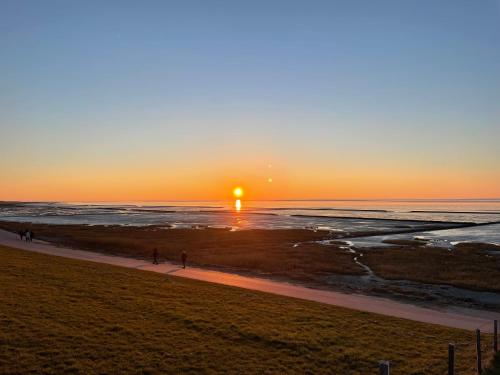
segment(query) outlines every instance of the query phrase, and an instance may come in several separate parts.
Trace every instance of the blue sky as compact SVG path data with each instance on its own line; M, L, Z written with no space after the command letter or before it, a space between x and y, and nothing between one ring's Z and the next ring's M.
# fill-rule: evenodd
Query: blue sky
M0 157L0 178L7 182L0 190L0 199L81 198L112 198L113 187L123 183L124 174L138 174L145 185L128 197L126 189L118 190L121 198L163 198L187 198L179 192L188 191L195 197L212 198L214 192L183 186L201 173L203 182L210 185L208 167L219 179L254 183L259 197L346 197L350 189L357 196L500 196L500 3L496 1L202 1L0 1ZM268 162L276 163L282 186L273 193L251 181ZM82 176L76 187L64 177L76 170ZM19 164L35 178L29 188ZM382 176L398 182L391 188L383 183ZM107 174L106 189L95 183ZM72 193L61 194L61 185ZM164 175L163 180L152 176L157 173Z

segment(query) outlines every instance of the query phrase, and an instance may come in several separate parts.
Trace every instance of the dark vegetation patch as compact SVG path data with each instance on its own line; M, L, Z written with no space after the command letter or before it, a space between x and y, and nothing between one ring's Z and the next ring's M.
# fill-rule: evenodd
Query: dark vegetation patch
M470 289L487 291L500 292L500 257L489 253L490 245L464 244L456 245L452 250L440 248L413 246L407 246L396 248L382 248L375 251L364 251L363 262L369 266L377 275L386 279L399 280L407 280L435 284L447 284Z
M498 353L495 357L491 365L491 368L487 369L484 373L484 375L500 375L500 353Z

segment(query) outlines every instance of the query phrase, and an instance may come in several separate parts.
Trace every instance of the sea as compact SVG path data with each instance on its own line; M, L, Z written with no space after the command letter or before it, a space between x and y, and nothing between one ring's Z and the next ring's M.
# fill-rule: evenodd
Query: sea
M390 237L386 235L368 237L355 240L359 246L370 246L391 238L420 238L444 245L460 242L480 242L500 245L500 199L436 199L432 200L412 199L395 199L391 200L301 200L241 201L241 207L234 201L153 201L117 202L0 202L0 221L8 221L53 224L118 225L129 226L159 225L171 228L228 228L232 230L259 229L297 229L324 230L341 233L344 237L356 232L378 232L382 234L401 229L414 229L414 233ZM426 227L434 227L443 223L443 230L426 231ZM478 226L460 227L463 223L482 224Z

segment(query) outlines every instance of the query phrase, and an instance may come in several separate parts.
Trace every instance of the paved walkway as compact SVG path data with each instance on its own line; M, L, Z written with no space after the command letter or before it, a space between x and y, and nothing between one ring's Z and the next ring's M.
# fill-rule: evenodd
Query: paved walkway
M492 319L500 319L500 314L486 311L464 309L455 311L430 309L394 301L388 299L358 294L347 294L338 292L313 289L298 285L277 281L191 267L183 269L173 263L164 263L156 265L137 259L106 255L98 253L55 246L41 241L35 241L31 243L21 242L18 236L6 231L0 230L0 244L16 248L52 255L150 271L238 287L323 303L363 311L370 312L422 322L470 330L478 328L485 332L492 332Z

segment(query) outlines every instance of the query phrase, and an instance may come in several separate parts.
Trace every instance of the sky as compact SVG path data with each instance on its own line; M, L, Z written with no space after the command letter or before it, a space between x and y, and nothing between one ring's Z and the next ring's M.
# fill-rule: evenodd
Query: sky
M500 0L460 0L228 1L54 1L0 0L0 200L68 200L73 201L227 199L235 186L243 186L246 199L439 198L500 198Z

